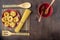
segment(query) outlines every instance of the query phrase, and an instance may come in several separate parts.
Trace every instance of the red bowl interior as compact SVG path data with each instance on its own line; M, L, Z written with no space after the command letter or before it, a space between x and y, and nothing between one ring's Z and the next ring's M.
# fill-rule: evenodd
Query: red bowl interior
M38 6L38 10L39 16L44 9L44 11L49 7L47 6L51 5L48 3L44 3ZM42 16L44 17L48 17L52 15L53 11L52 5L49 9L47 14L44 13L46 12L43 12ZM42 11L42 7L44 7L44 8Z
M20 13L17 10L13 10L13 9L8 9L3 12L2 17L4 17L4 14L6 12L10 13L11 11L15 11L16 12L16 16L15 17L18 16L19 17L19 20L21 19L21 16ZM15 26L17 26L18 21ZM4 26L4 22L2 22ZM10 26L9 27L12 28ZM19 16L18 15L19 15Z

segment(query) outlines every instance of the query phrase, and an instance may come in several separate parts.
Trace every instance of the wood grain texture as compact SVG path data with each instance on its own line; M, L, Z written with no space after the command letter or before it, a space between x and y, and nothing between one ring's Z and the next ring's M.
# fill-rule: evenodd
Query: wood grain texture
M25 37L25 36L12 36L12 37L2 37L3 38L3 40L53 40L54 39L58 40L60 38L60 0L56 0L55 3L54 3L53 8L54 8L54 11L53 14L49 17L48 18L42 18L41 22L39 23L37 22L36 16L38 14L37 7L40 4L44 3L44 2L49 2L50 4L51 0L2 0L2 2L0 2L1 4L0 5L2 5L2 4L19 4L19 3L22 3L27 1L27 2L31 2L32 5L31 10L32 10L31 16L30 17L31 17L31 23L30 24L31 24L30 33L31 33L31 36L28 37ZM1 6L0 8L2 10ZM0 14L1 14L1 11L0 11ZM0 0L1 1L1 0ZM1 22L1 21L0 21ZM1 25L1 24L0 24ZM56 37L56 38L55 37Z

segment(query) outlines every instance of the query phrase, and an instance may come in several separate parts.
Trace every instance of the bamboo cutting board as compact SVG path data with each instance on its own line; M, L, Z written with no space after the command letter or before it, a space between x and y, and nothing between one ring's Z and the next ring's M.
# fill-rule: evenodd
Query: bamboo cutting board
M30 28L30 17L29 17L24 24L21 30L21 32L28 32ZM4 25L2 25L2 30L8 30L12 32L14 32L14 27L13 29L4 27ZM16 10L20 12L21 16L21 18L23 14L25 10L26 9L14 9L12 10ZM6 10L8 9L2 9L2 13Z

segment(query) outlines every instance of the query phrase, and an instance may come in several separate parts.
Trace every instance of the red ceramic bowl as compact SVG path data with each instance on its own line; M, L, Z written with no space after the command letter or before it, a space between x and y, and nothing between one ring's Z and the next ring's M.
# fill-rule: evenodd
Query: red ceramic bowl
M53 9L52 6L49 8L48 13L46 15L45 12L44 12L48 8L48 6L51 5L49 3L44 3L38 6L38 12L40 16L41 13L43 11L43 14L42 14L43 17L48 17L51 16L53 12ZM43 7L45 8L42 10ZM44 11L43 10L44 10Z
M2 16L3 19L4 15L5 11L6 12L10 13L12 11L16 12L16 14L13 18L17 16L18 16L18 17L20 21L21 17L20 13L16 10L10 9L6 9L8 10L3 11ZM15 26L17 25L19 21L18 21ZM4 26L4 22L2 22L3 24ZM8 26L8 27L12 28L9 26Z

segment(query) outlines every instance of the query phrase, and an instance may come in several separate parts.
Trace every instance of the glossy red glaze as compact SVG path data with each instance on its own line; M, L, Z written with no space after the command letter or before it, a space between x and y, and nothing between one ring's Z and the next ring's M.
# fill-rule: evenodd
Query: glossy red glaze
M47 14L45 14L45 10L47 9L50 4L48 3L44 3L38 6L38 12L40 16L41 12L44 10L44 11L42 15L44 17L48 17L52 15L53 11L52 5L51 7L50 7ZM44 8L42 11L42 9L43 6Z
M4 11L3 10L2 17L4 17L4 13L6 12L10 13L11 11L15 11L16 13L16 14L15 18L17 15L20 21L21 18L21 16L19 12L19 11L11 9L8 9ZM17 26L17 24L19 21L18 21L15 26ZM2 22L3 24L4 26L4 22ZM12 28L10 26L7 27ZM18 16L18 15L19 15L20 16ZM15 17L13 17L13 18L14 18Z

